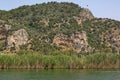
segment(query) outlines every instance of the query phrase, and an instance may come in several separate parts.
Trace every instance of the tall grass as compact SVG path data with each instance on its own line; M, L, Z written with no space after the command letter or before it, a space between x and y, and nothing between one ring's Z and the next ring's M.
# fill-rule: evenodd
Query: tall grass
M95 53L97 54L82 55L78 57L79 56L75 55L70 56L61 54L62 55L50 55L34 54L30 54L14 55L0 55L0 68L3 69L16 68L33 69L38 69L38 68L42 69L46 69L50 68L51 69L59 68L74 69L72 68L78 69L82 68L86 69L101 68L120 68L120 54L116 54L108 53L110 54L104 53Z

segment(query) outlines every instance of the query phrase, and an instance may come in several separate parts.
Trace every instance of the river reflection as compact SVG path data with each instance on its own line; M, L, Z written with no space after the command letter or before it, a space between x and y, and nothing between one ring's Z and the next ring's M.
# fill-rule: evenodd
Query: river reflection
M120 80L120 70L87 70L77 69L73 70L65 69L51 70L52 69L48 70L0 70L0 80Z

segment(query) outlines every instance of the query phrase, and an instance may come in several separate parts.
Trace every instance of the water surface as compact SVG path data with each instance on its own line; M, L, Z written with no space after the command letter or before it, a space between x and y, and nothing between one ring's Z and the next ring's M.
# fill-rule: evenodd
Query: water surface
M120 80L120 70L83 70L77 69L75 70L64 69L60 70L0 70L0 80Z

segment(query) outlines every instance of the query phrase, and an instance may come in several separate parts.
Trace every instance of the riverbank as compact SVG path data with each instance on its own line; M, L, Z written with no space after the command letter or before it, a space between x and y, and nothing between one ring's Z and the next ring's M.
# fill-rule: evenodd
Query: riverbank
M0 55L0 69L119 69L120 67L120 54L104 53L95 53L97 54L81 55L79 56L75 55L69 56L71 55L62 55L64 54L56 55L51 55L35 54L26 54L16 55L18 54L14 55Z

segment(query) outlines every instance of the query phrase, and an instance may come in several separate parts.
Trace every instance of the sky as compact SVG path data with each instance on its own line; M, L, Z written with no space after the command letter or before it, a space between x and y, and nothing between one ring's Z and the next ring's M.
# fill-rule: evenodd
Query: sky
M102 18L109 18L113 19L118 20L120 21L120 8L119 10L120 6L120 0L0 0L0 10L10 10L16 8L20 6L27 5L39 4L45 2L57 1L58 2L72 2L77 4L82 7L87 8L89 8L92 12L95 17Z

